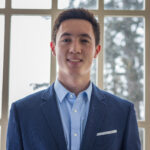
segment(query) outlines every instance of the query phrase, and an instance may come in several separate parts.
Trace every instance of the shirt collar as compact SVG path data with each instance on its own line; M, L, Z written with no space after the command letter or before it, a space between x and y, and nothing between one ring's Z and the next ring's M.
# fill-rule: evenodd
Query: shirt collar
M57 79L54 84L54 88L57 96L58 96L59 101L62 102L66 95L73 92L68 91L60 82L58 79ZM86 94L89 102L91 98L92 88L92 82L90 82L90 84L87 89L81 92L81 94L83 93L87 93Z
M92 83L91 81L87 89L81 92L83 92L87 94L87 96L89 102L91 98L92 88Z
M54 84L54 88L57 96L58 96L58 98L60 101L61 103L62 101L69 92L59 81L58 79L57 79Z

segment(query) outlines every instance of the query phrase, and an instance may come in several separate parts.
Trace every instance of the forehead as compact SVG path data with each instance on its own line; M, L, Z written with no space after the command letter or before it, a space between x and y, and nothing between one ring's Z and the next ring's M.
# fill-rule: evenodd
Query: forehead
M58 37L61 33L62 34L65 32L70 33L74 35L79 34L89 34L90 36L94 36L94 34L93 30L92 25L89 21L81 19L69 19L64 21L63 21L60 26L57 33Z

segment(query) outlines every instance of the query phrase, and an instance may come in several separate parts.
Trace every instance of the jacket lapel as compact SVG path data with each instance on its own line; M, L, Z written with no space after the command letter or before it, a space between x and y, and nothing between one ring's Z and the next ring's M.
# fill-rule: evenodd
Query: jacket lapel
M95 137L96 139L96 134L103 124L106 114L107 110L107 108L104 100L105 100L103 95L97 87L93 85L92 93L91 97L91 101L88 117L85 129L82 140L80 150L92 150L92 147L94 143Z
M41 105L41 108L47 122L51 130L53 135L56 140L56 142L60 150L67 150L67 147L64 135L63 128L60 115L59 112L58 106L57 105L56 96L54 88L54 84L48 88L42 96L43 102Z

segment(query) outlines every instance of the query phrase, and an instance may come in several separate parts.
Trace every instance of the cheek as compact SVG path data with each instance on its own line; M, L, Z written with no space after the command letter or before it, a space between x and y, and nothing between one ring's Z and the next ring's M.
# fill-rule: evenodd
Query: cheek
M89 65L92 65L94 58L94 54L96 53L93 52L91 52L87 54L86 57L87 61Z
M58 61L62 61L64 56L60 53L57 54L57 59Z
M66 55L65 51L61 50L60 52L60 50L56 53L56 57L59 64L63 63L66 59Z
M90 59L90 60L94 58L95 54L95 49L90 49L92 48L88 49L85 49L84 54L84 55Z
M56 48L56 55L58 58L61 54L62 56L64 52L65 54L64 48L62 46L61 47L59 43Z
M93 60L93 57L94 59L92 52L90 55L89 53L85 55L85 59L87 63L88 66L92 64Z

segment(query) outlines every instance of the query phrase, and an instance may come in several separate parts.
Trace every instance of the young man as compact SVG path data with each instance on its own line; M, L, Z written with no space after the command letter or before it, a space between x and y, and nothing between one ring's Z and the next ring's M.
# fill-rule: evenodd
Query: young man
M7 150L84 150L141 150L136 118L133 104L127 101L101 90L90 81L90 69L94 58L96 58L101 48L99 44L99 25L93 15L88 11L84 9L70 9L61 13L56 20L53 30L53 39L50 45L53 55L56 56L59 67L58 77L54 84L47 89L28 96L12 104L8 126L7 143Z

